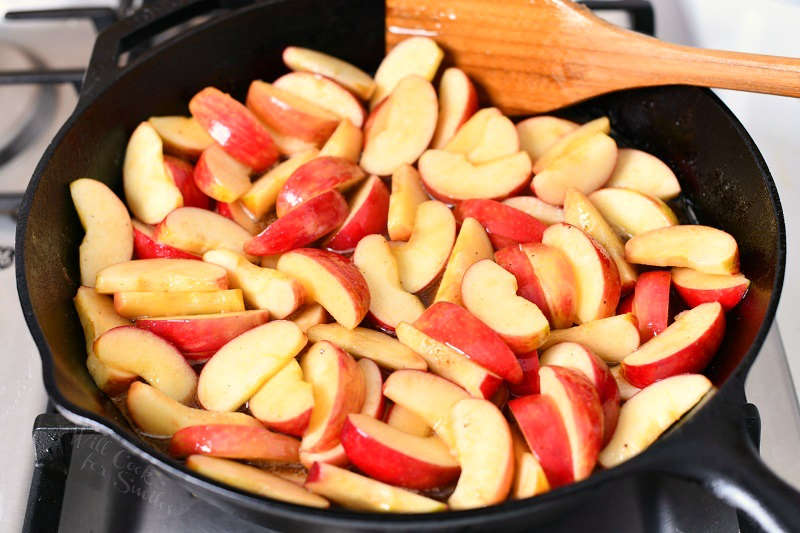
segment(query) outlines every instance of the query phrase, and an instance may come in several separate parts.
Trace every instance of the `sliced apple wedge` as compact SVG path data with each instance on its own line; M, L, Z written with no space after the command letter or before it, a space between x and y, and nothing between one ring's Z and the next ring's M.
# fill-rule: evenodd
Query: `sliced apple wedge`
M184 428L174 434L170 442L169 453L175 457L182 458L195 454L231 459L262 460L284 462L297 462L299 458L298 452L300 443L297 439L261 428L238 425L203 425Z
M317 342L325 340L332 342L356 357L371 359L379 365L392 370L407 369L427 370L427 365L424 359L394 338L384 333L361 327L349 329L337 324L320 324L310 328L307 333L311 342Z
M459 223L468 217L472 217L479 221L486 230L494 247L498 249L522 243L532 243L541 242L542 236L547 226L535 218L519 210L494 200L480 199L472 199L460 202L455 209L455 216Z
M133 229L134 242L133 240L134 251L133 258L138 259L173 258L180 259L202 259L194 254L188 253L171 246L156 241L154 237L155 229L151 226L135 220L131 221Z
M264 124L265 129L269 132L273 139L280 154L290 158L301 153L318 150L320 146L321 142L312 142L280 133L274 129Z
M230 203L220 202L216 202L215 211L225 217L234 221L252 235L256 235L262 231L271 223L265 219L256 219L240 201Z
M676 176L668 166L655 156L640 150L629 148L619 149L616 167L608 182L608 187L633 189L640 192L666 201L675 197L682 191Z
M316 148L300 152L272 168L251 185L253 186L240 198L242 203L254 217L260 218L267 214L275 205L279 192L295 170L318 155Z
M197 255L201 255L210 250L219 249L228 249L242 254L244 244L253 237L243 228L230 219L208 210L190 207L183 207L173 211L156 227L154 236L156 241Z
M363 237L373 234L384 234L386 230L390 195L388 190L379 177L372 176L358 189L349 202L349 212L346 219L331 237L322 245L331 250L342 253L348 253L354 250Z
M605 188L593 192L589 198L606 219L616 230L619 234L628 237L642 234L655 229L677 225L679 220L669 206L659 199L631 189L615 188Z
M241 289L245 300L246 304L252 308L268 310L272 316L280 319L285 318L295 311L303 304L305 297L303 285L289 275L274 269L256 266L249 262L245 256L232 251L223 249L206 252L203 256L203 262L218 265L226 270L231 287Z
M414 222L418 206L429 199L423 188L419 174L415 168L407 164L402 164L393 174L391 180L391 192L389 206L387 226L390 239L397 241L407 241L411 236L414 226Z
M616 365L610 368L611 373L616 381L620 394L620 399L624 402L628 400L643 389L641 389L632 385L624 378L621 365Z
M628 382L637 387L643 388L656 381L678 374L703 371L713 357L722 340L725 330L725 315L722 306L716 302L703 304L677 315L674 322L660 334L644 344L637 350L624 358L622 362L623 374Z
M484 259L491 259L493 255L493 248L488 236L478 220L471 218L465 218L461 223L460 229L435 296L434 302L444 301L462 305L462 280L465 272L475 263Z
M599 133L606 134L610 134L610 120L606 117L601 117L583 124L560 137L537 159L534 169L534 173L539 173L555 161L573 150L587 139Z
M540 367L538 351L534 350L527 353L516 355L523 373L523 377L521 382L516 384L510 384L510 392L518 397L533 394L538 394L540 391L538 371Z
M529 156L524 152L519 152L481 164L470 163L463 154L440 150L427 150L420 158L418 166L423 181L428 191L435 197L448 202L456 202L469 199L500 199L510 196L525 187L530 180L531 164Z
M634 293L630 293L621 299L618 305L616 313L618 315L625 314L633 312L633 301Z
M433 283L445 267L456 237L456 223L453 214L445 204L435 201L428 201L418 205L412 234L407 242L392 242L392 251L397 261L402 285L408 292L417 293Z
M291 175L280 190L276 202L276 212L278 217L282 217L292 209L310 199L331 189L343 192L365 178L366 174L355 164L346 159L329 156L319 156L298 167Z
M429 437L433 432L432 428L419 416L410 410L398 404L392 404L386 419L387 424L405 433L420 437Z
M195 159L208 147L214 143L214 139L210 136L197 120L192 117L178 116L155 116L148 119L149 124L154 128L159 135L163 143L165 152Z
M207 409L217 411L235 411L254 395L260 387L283 368L289 360L296 356L306 344L307 338L294 323L282 320L267 323L252 329L240 335L222 347L204 366L199 378L197 394L199 403Z
M190 455L185 463L188 469L230 486L261 496L277 500L310 507L325 508L329 507L329 502L324 498L308 491L287 480L258 468L229 460L201 455Z
M422 314L425 308L417 296L405 291L401 285L397 262L389 246L382 235L374 234L367 236L360 240L352 258L353 263L360 271L367 283L370 294L370 316L377 326L387 331L394 331L399 322L413 322Z
M339 124L320 151L320 156L327 156L340 157L357 164L363 145L363 131L358 127L354 126L352 122L347 119L343 119Z
M540 462L530 450L524 439L518 431L512 428L512 438L516 468L511 493L512 499L522 499L532 497L550 490L550 486Z
M704 273L729 275L739 273L739 256L737 243L731 235L719 229L700 225L677 225L654 230L631 238L625 245L626 258L629 262L654 266L687 267Z
M377 364L370 359L366 358L362 358L357 363L361 370L364 376L365 386L365 399L361 410L361 414L379 420L383 418L385 406L385 402L382 391L383 387L383 379L380 369Z
M127 209L120 199L104 183L91 179L86 178L73 181L70 185L71 196L85 233L79 249L79 259L81 274L81 281L84 286L91 287L95 285L97 273L110 265L131 260L133 252L133 229Z
M135 327L152 332L171 343L189 359L206 359L235 337L253 328L266 323L269 319L269 312L256 310L233 313L226 313L199 315L191 315L151 318L143 318L135 320Z
M369 75L351 64L329 55L311 49L289 46L284 49L283 60L287 67L294 71L309 72L331 78L354 93L363 100L369 99L374 91L375 83Z
M411 37L399 43L384 57L375 74L375 90L371 97L370 104L372 108L392 93L402 80L411 75L418 76L428 81L433 79L443 58L444 53L434 40L426 37Z
M365 126L365 146L359 163L368 173L384 176L392 174L403 164L413 164L428 146L432 138L436 127L438 112L438 104L435 90L428 80L419 76L409 76L401 79L375 117L374 121Z
M632 305L632 311L637 319L640 335L640 340L643 344L666 329L668 324L669 316L671 276L669 271L650 271L642 274L636 284Z
M673 268L672 273L672 282L681 298L691 307L695 307L703 303L718 301L723 307L727 311L733 308L744 298L751 282L742 274L732 275L721 275L707 274L686 268Z
M461 69L450 67L443 72L439 85L439 113L437 127L431 144L432 148L442 148L450 141L461 126L473 115L478 105L478 99L476 90L470 79Z
M356 97L349 91L332 79L316 74L304 72L293 72L282 76L273 83L274 87L290 93L313 103L337 116L342 120L347 119L358 128L362 127L365 116L365 111Z
M305 484L306 488L331 500L346 508L365 511L403 513L422 513L442 511L448 509L445 504L404 489L386 484L333 465L317 462L311 467Z
M636 320L633 314L627 313L593 321L572 328L551 330L550 334L540 349L544 350L556 344L563 342L575 342L583 345L607 362L614 363L621 361L639 347L640 339Z
M333 447L325 451L317 452L309 452L302 449L300 453L300 463L307 469L311 469L315 463L322 463L335 466L347 466L349 461L343 447L340 443Z
M622 406L617 428L612 439L600 454L599 461L607 469L622 463L639 454L657 439L661 434L699 402L712 388L712 384L705 376L697 374L684 374L667 378L649 386L634 396Z
M405 433L383 422L362 414L350 414L342 429L341 441L350 461L360 470L374 479L397 486L415 489L430 489L445 486L458 477L460 470L459 463L450 455L447 445L438 437L419 437Z
M486 108L477 112L461 126L451 140L444 147L445 151L463 154L470 163L478 165L482 163L486 163L502 157L509 156L519 151L519 137L513 123L496 108Z
M313 391L311 384L303 380L303 375L301 367L295 359L290 359L275 375L268 379L248 401L248 407L253 416L273 430L297 436L302 436L308 425L314 405Z
M564 209L547 203L533 196L515 196L502 201L504 204L524 212L542 222L548 225L564 222Z
M462 295L465 307L474 315L498 334L515 353L526 353L536 349L544 340L549 333L549 325L546 318L535 304L517 294L517 283L515 277L490 259L484 259L471 266L464 275L462 286Z
M208 196L195 184L194 177L194 166L186 161L176 157L165 155L164 160L165 169L167 173L171 178L180 191L183 199L183 205L189 207L197 207L205 209L213 209L213 200Z
M462 470L456 488L448 500L449 506L453 509L471 509L496 504L505 500L510 491L514 473L514 459L512 439L508 423L498 408L489 401L476 399L464 399L454 405L450 414L450 423L453 431L458 459Z
M286 318L292 321L305 333L311 328L317 325L324 324L330 321L330 317L323 307L315 302L304 306L291 315Z
M123 167L123 185L126 201L135 218L149 224L157 224L174 209L180 207L184 204L181 192L165 169L162 142L156 130L147 122L142 122L134 131L128 142Z
M301 450L305 452L321 452L332 448L339 444L341 431L348 414L360 412L365 399L365 381L363 372L351 356L333 344L327 341L320 341L311 346L301 359L301 365L305 379L313 386L314 406L309 424L303 436Z
M551 116L539 116L527 119L517 123L516 128L519 136L521 149L527 152L534 163L542 156L560 139L580 127L573 122L563 119Z
M278 269L299 281L304 287L307 300L321 304L339 324L349 329L355 328L367 314L370 306L370 295L368 286L363 276L354 265L337 254L312 248L303 248L294 250L281 256L277 264Z
M96 277L96 290L100 293L113 293L129 291L209 291L224 290L228 288L228 279L226 271L219 266L188 259L142 259L122 262L109 266L99 271Z
M243 312L245 308L241 290L236 289L228 290L196 292L192 291L174 292L119 292L114 294L114 307L119 314L127 318L160 317L166 317L176 315L194 315L236 312Z
M194 169L194 182L200 191L209 197L221 202L232 202L236 200L249 190L251 186L250 177L250 169L231 156L219 145L214 144L203 151Z

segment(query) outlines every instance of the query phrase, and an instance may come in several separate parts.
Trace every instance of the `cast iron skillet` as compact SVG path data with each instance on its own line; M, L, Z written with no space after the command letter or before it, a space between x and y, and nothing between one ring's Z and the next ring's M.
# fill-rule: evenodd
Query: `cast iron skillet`
M79 284L78 246L83 234L68 193L68 182L84 176L95 177L121 192L121 165L128 136L140 121L152 115L187 114L187 101L200 88L211 84L240 98L253 78L273 79L285 71L280 51L288 43L327 51L372 72L384 54L384 7L377 0L276 0L240 6L161 44L128 65L120 66L120 54L161 30L214 9L232 7L223 0L171 1L144 9L99 35L78 107L46 151L36 170L21 207L16 244L18 289L25 318L41 353L45 386L54 403L66 417L114 437L132 453L154 465L207 501L272 528L299 530L349 530L358 529L429 530L498 528L527 530L552 521L625 478L663 473L697 482L760 522L766 529L800 531L800 496L762 464L743 426L744 380L773 320L786 264L784 222L776 189L757 147L731 112L708 90L679 86L617 92L559 112L577 122L608 114L619 142L651 151L667 162L678 174L691 211L699 221L729 231L740 245L742 269L753 282L746 300L728 315L728 327L722 347L707 373L720 390L643 454L618 467L535 498L478 510L429 515L376 515L335 509L317 510L259 498L200 477L138 439L116 408L95 386L86 371L83 335L71 300Z

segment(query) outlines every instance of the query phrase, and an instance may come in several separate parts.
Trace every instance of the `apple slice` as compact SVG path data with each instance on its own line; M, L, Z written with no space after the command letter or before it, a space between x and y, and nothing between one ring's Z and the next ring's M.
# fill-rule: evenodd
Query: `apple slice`
M393 92L405 78L414 75L429 81L433 79L443 58L444 53L434 40L426 37L411 37L395 45L393 49L386 54L375 73L375 90L371 97L370 104L372 108Z
M633 312L633 303L634 293L630 293L621 299L618 305L616 313L618 315L625 314Z
M186 252L165 244L157 242L154 237L155 229L151 226L138 221L134 219L132 222L134 240L133 243L134 251L133 258L138 259L173 258L178 259L201 259L199 256Z
M540 391L538 371L540 367L539 360L539 356L537 350L533 350L523 354L517 354L517 358L523 373L523 377L521 382L516 384L510 384L510 392L517 397L533 394L538 394Z
M209 146L214 143L214 139L210 136L199 122L192 117L176 116L155 116L148 119L149 124L156 130L162 141L166 152L195 159Z
M296 207L271 224L262 232L245 243L244 249L247 253L259 256L283 253L298 248L308 245L339 227L347 217L347 204L342 195L335 190L331 189L316 196Z
M548 227L542 236L542 243L558 248L566 255L572 265L575 276L578 296L577 315L578 322L583 323L612 316L615 311L620 298L620 278L616 265L602 246L594 239L578 228L565 223L560 223Z
M92 179L84 178L70 182L70 193L81 223L86 232L79 248L79 257L82 285L89 287L94 287L98 272L111 265L131 260L133 252L133 229L127 209L120 199L103 183Z
M558 366L574 370L582 374L590 381L597 391L603 411L603 446L609 441L616 427L620 404L620 393L615 379L605 362L585 347L576 343L566 342L555 345L544 352L541 357L540 361L543 366Z
M657 439L661 434L699 402L712 388L712 384L705 376L697 374L684 374L667 378L649 386L626 402L621 409L617 428L612 439L602 451L599 458L600 464L607 469L622 463L639 454Z
M423 188L419 174L415 168L407 164L402 164L393 174L391 180L391 192L389 206L387 226L390 239L397 241L407 241L411 236L414 226L414 222L418 206L429 199Z
M149 224L157 224L174 209L184 205L181 192L165 169L162 142L156 130L147 122L142 122L134 131L128 142L123 167L123 185L126 201L135 218Z
M310 328L307 333L309 338L312 342L329 341L340 347L356 357L371 359L379 365L392 370L407 369L427 370L427 365L424 359L394 338L384 333L361 327L349 329L338 324L320 324Z
M481 398L490 398L501 384L502 378L467 357L462 353L442 342L433 338L422 331L406 323L400 323L397 329L398 340L425 358L430 371L454 382L462 387L473 396ZM508 348L504 346L507 352L513 356ZM502 344L501 339L494 337ZM513 365L518 363L513 359ZM485 328L493 335L494 333Z
M478 106L478 99L476 90L470 79L461 69L450 67L443 72L439 85L439 113L437 127L431 144L433 148L442 148L451 140L458 130L475 112Z
M186 462L187 468L221 483L232 486L238 489L258 495L277 500L310 507L323 508L329 507L329 502L324 498L310 492L292 482L253 466L242 464L235 461L201 455L190 455Z
M365 111L356 97L349 91L332 79L316 74L304 72L293 72L282 76L273 83L273 87L295 95L305 100L313 103L337 116L342 120L349 120L355 127L360 128L363 124L365 116Z
M496 108L487 108L479 111L460 127L452 139L444 147L445 151L463 154L470 163L478 165L492 161L499 158L509 156L519 151L519 137L513 123Z
M375 88L375 83L369 75L351 64L332 56L310 49L293 46L284 48L283 60L287 67L294 71L309 72L321 75L332 79L348 89L365 101L369 99Z
M244 244L253 237L243 228L231 220L221 215L207 210L191 207L183 207L173 211L156 227L154 236L156 241L197 255L201 255L210 250L219 249L228 249L242 254Z
M539 173L554 162L579 146L587 139L599 133L610 134L610 120L606 117L600 117L583 124L557 139L537 160L534 170L535 173Z
M270 134L252 112L229 95L213 87L207 87L196 94L189 103L189 108L192 115L218 144L230 155L257 173L270 167L278 158L278 151Z
M315 463L322 463L330 465L339 466L343 467L348 465L349 461L343 447L340 443L333 447L325 451L317 452L310 452L301 450L300 455L300 463L307 469L311 469Z
M490 259L484 259L471 266L464 275L462 286L462 295L465 307L475 316L497 333L515 353L526 353L536 349L544 340L549 333L548 321L536 305L521 296L517 296L517 283L515 277Z
M515 196L502 201L504 204L524 212L547 225L564 222L564 209L547 203L533 196Z
M357 363L361 370L364 376L365 388L365 399L360 413L375 419L382 419L385 406L385 402L382 391L383 385L383 381L381 372L377 364L370 359L366 358L362 358Z
M516 127L519 139L521 149L527 152L534 163L550 149L557 141L578 128L578 125L573 122L563 119L551 116L540 116L527 119L517 123Z
M632 189L665 201L680 195L681 188L676 176L668 166L655 156L640 150L629 148L619 149L616 167L608 182L608 187Z
M360 470L374 479L394 485L414 489L430 489L445 486L457 478L460 471L459 463L452 457L443 441L437 437L419 437L405 433L383 422L362 414L350 414L342 428L341 441L350 461Z
M279 191L276 203L276 212L278 217L282 217L292 209L300 205L313 197L333 189L343 192L366 177L365 173L355 164L346 159L329 156L319 156L298 167L291 175Z
M475 263L484 259L491 259L493 255L493 248L488 236L478 220L472 218L467 218L462 221L460 229L435 296L434 302L444 301L462 305L462 280L465 272Z
M494 200L480 199L471 199L460 202L455 209L455 216L459 223L468 217L472 217L479 221L486 230L494 247L498 249L522 243L541 242L542 236L547 226L535 218L519 210Z
M294 323L282 320L267 323L252 329L238 336L218 350L214 356L205 364L198 380L197 394L199 403L206 409L217 411L235 411L257 392L260 387L283 368L289 360L296 356L306 344L307 338Z
M601 213L604 218L615 228L618 233L626 237L639 235L655 229L677 225L679 220L669 206L659 199L631 189L613 188L604 188L594 192L588 197Z
M448 509L445 504L404 489L386 484L333 465L317 462L310 468L305 485L306 488L331 500L346 508L357 510L380 512L405 513L424 513L442 511Z
M166 172L171 178L180 191L183 199L183 205L189 207L197 207L205 209L212 209L212 199L208 196L195 184L194 177L195 168L189 163L179 158L165 155L164 162Z
M418 205L412 235L407 242L392 242L392 251L397 261L402 285L408 292L416 293L430 286L440 274L446 265L456 237L456 223L452 213L446 205L437 201L428 201Z
M532 497L550 490L550 486L541 464L536 457L530 450L519 432L512 428L511 432L516 466L511 492L512 499L522 499Z
M300 152L272 168L251 185L253 186L240 198L242 203L254 217L260 218L267 214L275 205L279 192L290 177L299 167L310 161L318 155L318 151L314 148L310 150Z
M624 378L621 365L616 365L610 368L610 372L616 381L620 394L620 399L624 402L628 400L643 389L641 389L632 385Z
M259 267L249 262L245 256L232 251L223 249L206 252L203 257L203 261L220 266L226 270L232 288L241 288L246 304L252 308L268 310L271 316L281 319L286 318L303 304L305 294L302 284L288 275L275 269Z
M240 201L228 203L217 201L215 207L215 211L219 214L234 221L252 235L256 235L265 229L270 223L266 220L257 220Z
M349 214L340 227L323 245L329 249L341 253L348 253L354 250L361 240L366 236L373 234L384 234L386 230L390 195L388 190L379 177L372 176L365 182L353 196L349 203Z
M666 329L668 324L669 314L671 276L669 271L650 271L642 274L636 284L632 305L632 312L637 318L641 342L646 342Z
M117 263L98 271L96 288L99 293L113 293L129 291L209 291L224 290L228 288L228 276L223 268L199 261L186 259L141 259Z
M315 302L304 306L288 317L286 319L292 321L305 333L312 327L329 322L330 317L323 307Z
M106 331L94 341L93 349L100 362L108 366L137 375L171 398L185 404L193 400L197 384L197 376L192 368L172 345L153 333L130 326L120 326Z
M449 505L453 510L478 508L499 503L505 500L510 491L514 473L514 458L512 440L508 423L498 408L489 401L476 399L464 399L454 405L450 414L458 459L462 470L456 488L448 500Z
M269 431L263 428L234 425L202 425L183 428L174 434L170 442L169 453L175 457L182 458L195 454L231 459L260 460L284 462L297 462L299 458L298 452L300 443L297 439Z
M320 151L320 156L330 156L343 158L357 164L363 145L363 131L358 127L354 126L352 122L348 119L343 119L326 142Z
M677 225L654 230L631 238L625 245L626 258L629 262L662 267L687 267L704 273L729 275L739 273L739 256L737 243L731 235L721 230L711 227L699 225Z
M614 363L621 361L639 347L640 339L636 320L633 314L627 313L593 321L571 328L551 330L550 334L540 349L544 350L556 344L564 342L575 342L583 345L607 362Z
M524 152L519 152L484 163L475 165L469 162L463 154L440 150L427 150L419 159L418 167L427 190L435 197L445 201L454 203L463 200L479 198L486 199L500 199L513 195L525 187L530 180L531 164L529 156Z
M229 341L248 330L266 323L270 319L267 311L256 310L239 312L199 315L191 315L151 318L143 318L135 320L135 326L153 333L173 344L188 359L202 360L207 358L218 350Z
M624 246L621 240L600 212L584 194L575 189L569 189L566 193L564 204L565 222L577 227L596 240L608 253L616 265L619 275L622 292L628 292L636 283L638 274L635 268L626 261Z
M349 329L355 328L368 312L370 305L370 295L368 286L363 276L354 265L337 254L312 248L303 248L291 251L281 256L278 262L278 269L299 281L304 287L307 300L321 304L339 324Z
M674 322L660 334L644 344L637 350L624 358L622 362L623 373L627 381L637 387L642 388L656 381L678 374L703 371L713 357L723 338L725 329L725 315L722 306L716 302L702 304L677 315Z
M387 424L405 433L420 437L429 437L433 432L431 427L420 417L410 410L398 404L392 404L386 419Z
M417 296L405 291L401 285L397 262L389 246L382 235L374 234L365 237L359 241L352 258L352 262L359 270L363 276L369 288L370 296L370 318L382 329L392 333L400 322L413 322L422 314L425 308Z
M197 292L193 291L171 292L162 291L158 292L149 291L139 292L119 292L114 294L114 306L117 312L124 317L133 319L147 317L166 317L176 315L194 315L236 312L243 312L245 308L241 290L237 289Z
M312 151L318 151L321 142L311 142L301 139L280 133L272 128L264 124L264 128L269 132L273 139L280 155L285 156L290 158L301 153Z
M198 189L209 197L221 202L232 202L236 200L249 190L251 186L250 177L250 169L231 156L219 145L214 144L203 151L194 169L194 182Z
M734 307L744 298L751 282L742 274L732 275L707 274L687 268L673 268L672 273L672 282L681 298L691 307L695 307L701 304L711 302L719 302L723 307L727 312Z
M248 407L253 416L273 430L297 436L302 436L308 425L314 405L312 385L303 380L302 370L299 364L295 359L291 359L272 377L268 379L248 401Z
M307 452L321 452L332 448L339 444L340 434L348 414L359 412L365 400L366 386L363 372L351 356L333 344L327 341L320 341L311 346L301 359L301 365L305 379L312 385L314 397L314 406L309 424L303 436L301 450Z

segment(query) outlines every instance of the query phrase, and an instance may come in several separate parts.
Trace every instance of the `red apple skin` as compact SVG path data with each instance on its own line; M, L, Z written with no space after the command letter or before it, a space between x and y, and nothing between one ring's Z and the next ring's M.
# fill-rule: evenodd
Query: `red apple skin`
M196 207L204 209L211 209L212 203L212 199L203 193L196 185L193 178L194 170L193 166L189 163L179 158L167 155L164 155L164 163L167 174L171 176L176 185L182 194L184 207Z
M358 210L349 214L349 218L327 242L324 246L333 251L344 253L352 252L360 240L364 237L371 234L382 234L386 233L390 195L388 189L378 177L366 184L371 187L364 201L360 206L352 206Z
M517 358L523 373L523 377L520 383L510 385L510 391L515 397L520 397L532 394L537 394L540 392L538 371L540 366L538 352L535 350L524 354L518 354Z
M450 302L440 301L430 306L412 325L430 337L462 353L468 358L511 383L520 383L523 377L522 369L514 354L497 334L477 318L464 308Z
M517 294L536 304L543 313L549 322L553 323L552 314L547 302L543 289L527 256L518 245L503 248L495 252L494 258L497 263L506 270L513 274L517 280L518 288Z
M347 203L341 194L334 190L328 190L296 207L274 222L263 231L249 241L245 243L244 250L248 254L260 256L278 254L309 245L338 227L345 220L348 210Z
M138 228L134 225L134 259L172 258L181 259L189 259L202 260L201 257L181 250L177 248L158 242L152 237L152 229L149 235Z
M714 289L702 289L694 287L685 286L680 283L679 279L673 276L673 285L676 291L683 301L691 308L695 307L704 303L717 302L727 311L738 305L745 296L749 288L749 281L743 280L741 283L727 287Z
M497 201L485 199L469 199L459 203L455 210L456 221L460 224L465 218L472 217L479 221L486 231L495 249L500 249L522 243L541 242L543 232L548 227L544 223L522 211Z
M183 428L174 434L170 442L169 453L175 457L181 458L195 454L200 454L223 458L295 462L299 461L299 441L291 437L271 432L263 428L237 425L202 425Z
M169 318L165 319L151 318L136 319L134 326L150 331L170 342L190 360L199 360L206 359L228 342L242 333L265 323L269 320L269 312L265 310L242 313L223 313L213 318Z
M313 409L309 408L295 417L291 419L279 422L270 422L268 426L271 429L284 434L302 437L309 423Z
M555 488L574 482L574 477L571 451L565 426L557 407L550 397L535 394L512 400L508 404L509 409L517 423L528 445L541 464L551 488Z
M456 467L449 468L427 463L379 441L362 431L348 418L342 429L341 442L351 463L367 475L377 480L401 487L423 490L446 486L457 478L460 472L460 468Z
M622 314L633 313L633 303L634 293L631 293L621 299L618 305L616 313L618 315Z
M331 156L323 156L312 159L295 170L280 190L276 202L276 213L278 217L284 216L287 212L313 197L334 188L346 186L364 178L364 171L354 163L344 158Z
M641 273L636 283L632 303L632 311L637 319L642 344L662 332L668 326L670 297L671 275L669 271L656 271Z
M189 108L192 115L225 150L230 155L257 172L265 170L278 160L278 150L270 134L250 110L230 96L212 87L207 87L196 94L189 103Z

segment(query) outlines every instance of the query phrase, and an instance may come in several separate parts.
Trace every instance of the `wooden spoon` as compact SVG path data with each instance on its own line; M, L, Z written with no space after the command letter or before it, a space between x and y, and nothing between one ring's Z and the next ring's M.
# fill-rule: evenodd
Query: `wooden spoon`
M485 90L490 101L507 114L528 114L545 112L618 89L671 84L685 84L800 97L800 59L701 49L676 45L614 26L595 16L588 9L567 0L386 0L386 36L387 48L412 35L431 36L446 50L455 65L463 69Z

